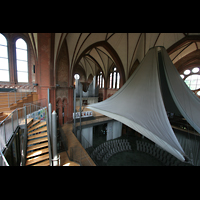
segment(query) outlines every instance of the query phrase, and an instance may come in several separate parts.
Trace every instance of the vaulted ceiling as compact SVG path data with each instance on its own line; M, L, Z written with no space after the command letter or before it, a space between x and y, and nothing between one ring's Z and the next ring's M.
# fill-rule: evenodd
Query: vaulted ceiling
M56 60L58 56L63 42L67 43L69 58L69 64L72 70L77 65L79 65L85 70L87 78L90 74L95 75L100 67L103 72L106 77L109 69L114 62L117 65L121 64L123 69L126 81L128 78L129 72L137 59L140 63L147 52L151 47L158 46L164 46L167 50L173 63L176 65L181 59L195 51L200 49L200 33L55 33L54 56L54 65L56 64ZM35 49L37 56L37 33L29 33L30 38L33 45Z

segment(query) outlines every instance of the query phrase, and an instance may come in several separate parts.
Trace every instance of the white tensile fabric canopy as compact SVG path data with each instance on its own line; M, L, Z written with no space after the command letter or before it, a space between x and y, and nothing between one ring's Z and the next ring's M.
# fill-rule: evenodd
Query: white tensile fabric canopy
M200 102L189 89L180 77L180 76L170 59L164 47L155 47L150 49L136 70L124 85L112 96L104 101L86 106L90 109L100 113L123 123L140 133L154 142L173 155L181 161L185 161L185 154L176 137L172 129L168 119L162 95L159 70L158 52L161 52L163 65L169 89L174 102L181 113L190 124L199 132L200 118L198 116L200 112Z

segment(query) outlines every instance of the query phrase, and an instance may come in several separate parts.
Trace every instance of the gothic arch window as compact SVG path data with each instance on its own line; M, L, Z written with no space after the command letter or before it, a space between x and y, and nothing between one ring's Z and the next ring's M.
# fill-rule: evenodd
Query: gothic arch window
M183 73L180 74L181 77L189 88L200 98L200 66L196 66L195 68L194 66L184 70Z
M17 82L23 82L27 83L28 81L28 57L27 44L22 38L18 38L20 39L17 39L15 43L16 51L16 60L17 76Z
M109 79L109 88L112 89L119 89L120 81L120 74L115 65L113 68L112 67L110 72Z
M5 38L3 34L0 34L0 81L10 82L8 81L10 81L9 68L8 51L7 39Z
M97 85L99 85L99 88L104 88L104 79L102 71L98 73L100 74L97 75Z

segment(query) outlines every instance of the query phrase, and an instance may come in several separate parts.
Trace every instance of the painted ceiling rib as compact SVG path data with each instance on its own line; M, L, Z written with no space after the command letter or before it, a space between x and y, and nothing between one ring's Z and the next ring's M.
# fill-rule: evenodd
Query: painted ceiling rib
M158 39L159 38L161 33L159 33L156 39L153 47L155 47L156 43L157 43Z
M75 47L74 50L72 58L71 67L72 68L74 60L75 53L80 39L82 34L81 32L80 34Z
M60 49L63 43L61 42L63 37L64 33L63 34L62 32L59 40L56 54L56 56L55 60L56 58L55 62L55 64L58 57ZM66 38L68 34L67 32L66 36Z
M128 69L128 60L129 50L128 52L129 46L129 41L128 32L127 35L127 71Z
M35 37L34 39L33 33L30 33L32 38L32 42L33 44L34 50L36 57L37 59L38 57L38 55L35 42ZM29 36L30 38L30 35Z
M105 42L107 39L108 33L106 33Z
M195 43L196 47L196 50L198 50L198 46L196 41Z
M85 70L86 75L87 77L87 69L85 57L83 57Z
M192 42L190 43L177 54L172 60L172 61L179 55L188 47L194 42Z
M116 33L114 33L110 35L106 40L107 41Z
M139 43L139 41L141 37L142 33L140 33L140 34L137 41L133 54L131 60L129 70L131 68L131 64L133 60L134 56L136 52L137 47Z
M88 62L89 65L93 74L92 73L93 77L95 75L94 72L93 68L90 63L90 61L89 63L90 59L86 57L85 57L87 62ZM88 59L89 59L89 60L88 61ZM91 60L91 62L92 62L92 61Z
M104 68L105 70L106 68L106 67L100 54L96 48L95 49L97 52L103 64Z
M81 59L79 63L83 69L84 69L85 71L84 66L81 61Z
M75 62L77 59L77 57L83 45L88 38L91 34L92 33L89 33L82 43L81 46L80 46L75 58Z
M90 54L92 50L92 47L88 52L88 54Z
M87 59L94 63L95 64L96 64L93 57L89 54L84 55L87 56Z
M182 48L188 45L190 43L187 43L181 46L176 48L173 52L173 53ZM172 54L172 53L171 52L171 54Z
M144 33L144 55L145 57L146 45L146 33Z
M105 73L104 68L103 70L101 66L94 57L89 54L88 53L88 57L91 58L91 61L92 59L95 64L95 68L96 67L102 71L105 76Z
M97 47L95 48L99 50L97 51L99 51L103 53L108 57L111 59L112 59L109 55Z

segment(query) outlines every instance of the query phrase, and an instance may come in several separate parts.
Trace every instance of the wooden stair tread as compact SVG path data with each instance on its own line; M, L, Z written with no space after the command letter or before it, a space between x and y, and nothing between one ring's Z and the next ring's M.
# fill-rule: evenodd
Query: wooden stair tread
M43 132L43 133L33 135L29 136L28 135L28 140L29 140L41 137L47 136L47 132Z
M44 160L49 159L49 153L43 155L42 156L38 156L33 158L28 159L26 162L26 166L29 165L39 162Z
M47 131L47 127L45 127L47 126L43 127L33 131L33 132L28 133L28 136L36 133Z
M49 166L50 164L49 165L49 160L45 160L45 161L32 165L33 166Z
M46 137L42 138L41 138L33 140L28 141L27 145L35 144L38 143L46 141L48 141L48 138Z
M40 120L35 120L37 121L33 121L28 127L28 129L35 125L36 124L40 122Z
M33 150L34 150L48 146L48 142L43 142L43 143L30 146L31 147L27 147L27 152Z
M29 132L36 129L46 125L46 121L42 122L41 122L28 130L28 132Z
M28 153L27 154L27 158L29 158L42 155L43 154L48 152L49 151L48 148L49 147L45 148L35 151Z

